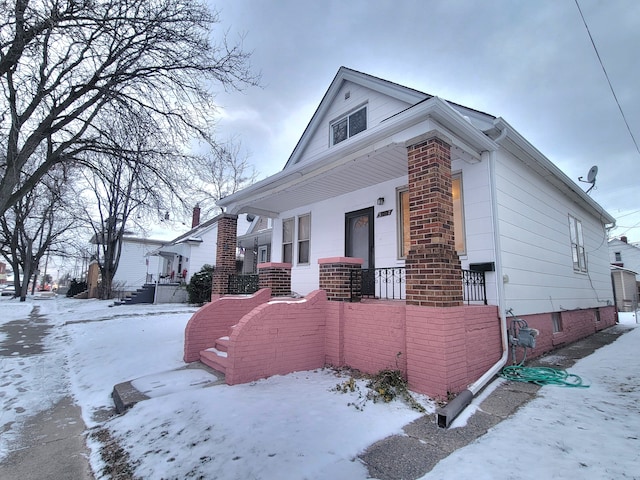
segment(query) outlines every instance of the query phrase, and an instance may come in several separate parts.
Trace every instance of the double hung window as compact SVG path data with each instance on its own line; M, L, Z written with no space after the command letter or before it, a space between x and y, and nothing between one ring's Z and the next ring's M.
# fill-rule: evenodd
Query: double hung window
M587 265L582 226L582 222L569 214L569 224L572 256L573 270L577 272L587 272Z
M294 257L298 265L310 264L310 214L305 214L295 217L284 219L282 225L282 261L286 263L293 263ZM294 254L294 246L296 247Z
M335 145L367 129L367 108L365 106L337 120L331 124L331 144Z

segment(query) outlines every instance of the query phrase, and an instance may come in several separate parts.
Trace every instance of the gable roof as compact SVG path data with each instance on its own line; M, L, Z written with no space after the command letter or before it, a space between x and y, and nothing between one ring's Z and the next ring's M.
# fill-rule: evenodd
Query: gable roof
M349 68L341 66L335 76L320 102L317 108L285 165L285 169L297 163L303 154L307 145L345 82L351 82L408 104L409 108L434 97L434 96L400 84ZM452 106L462 108L466 112L478 114L491 119L495 118L485 113L450 102Z
M509 151L566 195L584 205L607 224L615 224L615 219L610 215L554 164L503 119L370 75L344 67L340 67L282 171L218 201L218 205L226 208L229 213L249 212L274 217L285 210L381 182L406 174L406 144L424 137L426 133L440 136L452 146L452 155L471 162L480 161L483 152L494 151L503 148ZM321 126L325 116L343 85L348 81L405 102L409 106L345 142L300 161L312 137ZM350 183L343 182L348 176Z

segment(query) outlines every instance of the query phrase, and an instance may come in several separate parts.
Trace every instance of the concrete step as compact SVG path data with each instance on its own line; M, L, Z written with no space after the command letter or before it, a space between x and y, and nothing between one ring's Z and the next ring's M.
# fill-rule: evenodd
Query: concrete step
M215 347L218 351L223 352L228 352L229 338L228 336L224 337L221 337L216 340Z
M222 373L226 373L226 368L228 361L226 352L222 352L214 348L210 348L200 352L200 361L204 364Z

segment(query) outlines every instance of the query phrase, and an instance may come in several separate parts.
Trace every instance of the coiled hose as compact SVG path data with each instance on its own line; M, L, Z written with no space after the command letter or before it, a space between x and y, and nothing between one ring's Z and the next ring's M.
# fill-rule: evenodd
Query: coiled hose
M525 382L534 383L541 386L548 385L555 385L568 387L587 388L590 386L584 384L581 377L574 374L570 374L564 370L547 367L526 367L521 364L504 367L499 375L508 380L520 382Z

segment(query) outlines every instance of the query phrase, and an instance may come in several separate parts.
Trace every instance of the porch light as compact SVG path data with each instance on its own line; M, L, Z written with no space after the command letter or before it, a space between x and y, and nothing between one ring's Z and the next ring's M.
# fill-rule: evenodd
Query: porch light
M385 198L383 197L379 197L377 200L377 205L384 205L385 201Z

